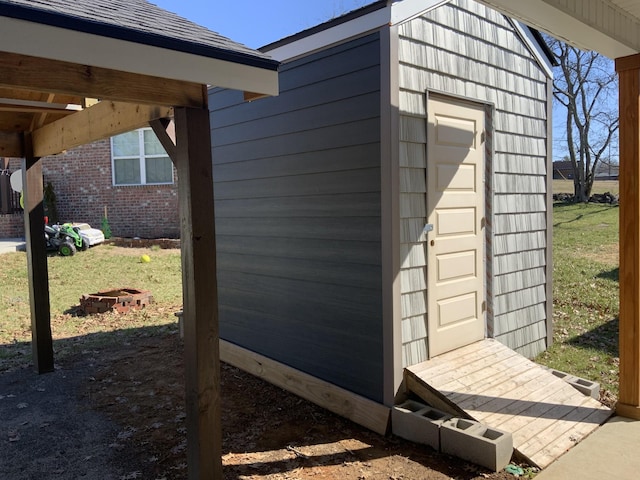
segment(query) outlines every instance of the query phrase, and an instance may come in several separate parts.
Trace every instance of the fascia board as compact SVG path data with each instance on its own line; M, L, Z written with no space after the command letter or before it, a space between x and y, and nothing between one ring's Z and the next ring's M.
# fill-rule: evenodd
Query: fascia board
M403 0L392 4L390 25L397 25L411 20L423 14L440 6L450 2L452 0Z
M277 47L273 49L263 51L278 61L288 61L325 48L378 29L385 25L389 25L391 16L391 7L388 6L356 18L350 21L337 25L294 41L288 44Z
M553 72L551 63L545 54L541 50L541 48L538 42L533 36L529 28L518 21L512 18L512 23L518 34L538 61L538 62L549 78L553 78Z
M0 50L7 52L80 64L145 75L160 77L269 95L278 95L278 72L233 62L102 36L5 17L0 17Z

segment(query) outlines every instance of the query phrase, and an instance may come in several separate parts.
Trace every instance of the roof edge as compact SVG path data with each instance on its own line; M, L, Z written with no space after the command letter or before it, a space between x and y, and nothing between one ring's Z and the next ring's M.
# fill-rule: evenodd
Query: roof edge
M534 29L503 13L504 16L514 28L517 34L522 40L536 59L549 78L553 78L553 69L555 62L553 55L546 44L540 33ZM489 6L488 8L493 8Z
M259 51L266 52L274 50L315 34L317 34L334 27L342 25L355 19L382 9L387 7L392 2L389 0L378 0L378 1L351 11L339 16L319 24L258 48Z
M278 70L279 63L275 60L240 52L235 52L225 49L201 45L189 41L176 39L156 34L138 31L115 25L110 25L65 14L46 11L28 6L0 3L0 15L11 18L94 35L132 42L149 46L221 60L274 71Z

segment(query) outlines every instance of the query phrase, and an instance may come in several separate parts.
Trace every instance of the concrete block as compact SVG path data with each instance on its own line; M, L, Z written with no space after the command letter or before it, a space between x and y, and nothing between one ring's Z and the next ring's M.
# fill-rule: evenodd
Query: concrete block
M513 451L513 441L511 433L489 427L474 421L460 418L452 418L442 423L440 433L441 451L485 467L493 471L500 471L509 464Z
M597 400L599 399L600 395L600 386L598 382L591 381L578 377L572 376L570 379L566 380L569 384L582 393L586 396L589 396Z
M440 425L445 421L452 417L448 414L420 402L412 400L408 400L398 405L394 406L392 410L392 432L396 435L407 440L430 446L439 452L440 449Z
M600 384L596 382L562 372L551 368L547 368L554 376L559 377L586 396L590 396L598 401L600 394Z

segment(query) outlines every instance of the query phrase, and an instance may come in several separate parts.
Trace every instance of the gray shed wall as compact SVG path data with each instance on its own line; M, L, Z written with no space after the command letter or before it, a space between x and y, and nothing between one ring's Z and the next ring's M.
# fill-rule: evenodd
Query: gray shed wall
M509 22L502 14L470 0L456 0L399 26L400 141L401 189L400 207L401 223L403 365L412 365L428 358L426 291L426 243L421 231L426 221L426 94L427 90L447 93L493 105L493 156L487 160L493 173L489 179L492 191L488 192L490 241L488 254L489 288L489 335L530 358L546 348L546 297L546 277L548 269L546 251L547 206L546 197L547 153L547 76Z
M381 284L380 153L380 42L378 33L282 65L280 72L281 96L244 103L239 92L212 89L210 97L215 190L221 338L232 342L347 389L381 402L383 393Z

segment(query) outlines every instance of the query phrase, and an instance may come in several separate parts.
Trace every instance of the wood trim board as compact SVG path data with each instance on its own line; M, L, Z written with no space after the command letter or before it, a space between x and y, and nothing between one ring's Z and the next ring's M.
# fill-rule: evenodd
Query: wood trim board
M225 362L303 398L321 407L348 419L381 435L387 435L390 413L390 408L341 388L264 356L227 341L220 339L220 359Z

